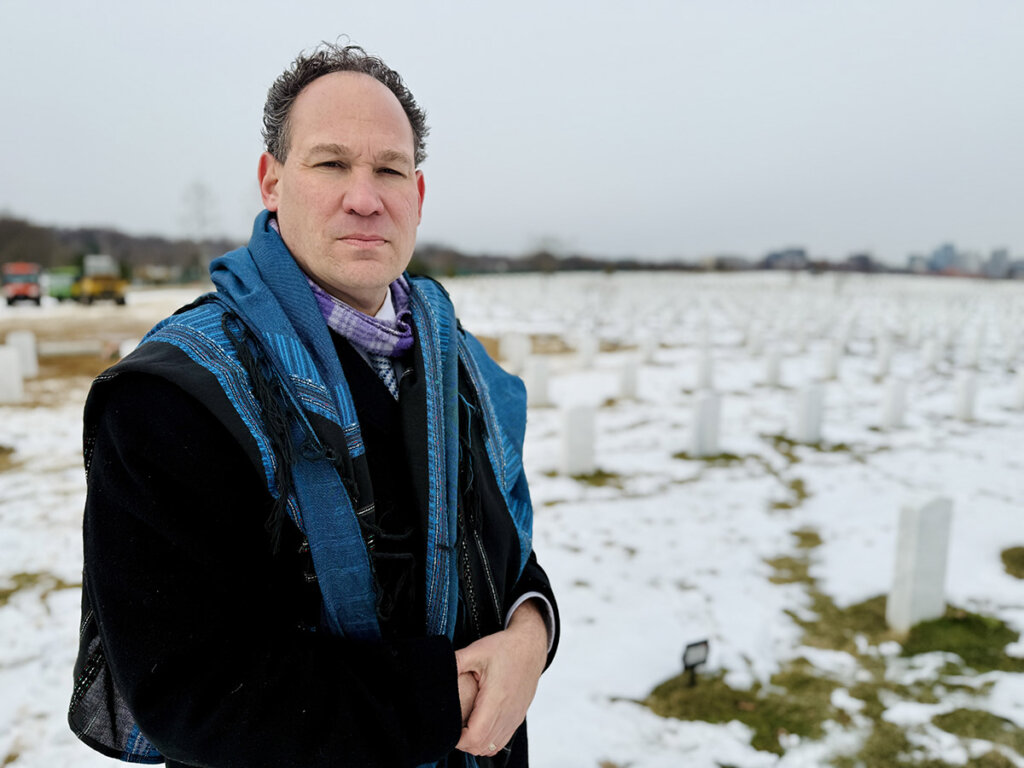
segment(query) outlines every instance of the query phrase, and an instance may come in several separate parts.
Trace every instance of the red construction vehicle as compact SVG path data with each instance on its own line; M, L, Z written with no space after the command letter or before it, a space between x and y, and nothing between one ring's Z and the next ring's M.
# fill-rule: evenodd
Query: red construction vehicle
M27 262L7 262L0 267L3 291L8 305L12 305L17 301L31 301L38 306L41 301L41 291L40 280L42 273L42 268L39 264Z

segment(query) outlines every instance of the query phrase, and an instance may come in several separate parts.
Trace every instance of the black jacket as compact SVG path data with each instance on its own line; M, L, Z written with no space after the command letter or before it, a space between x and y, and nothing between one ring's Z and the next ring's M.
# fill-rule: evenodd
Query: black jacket
M347 342L334 338L360 416L383 546L375 559L383 643L366 643L330 636L320 622L320 594L307 545L293 524L284 525L276 548L267 527L273 500L215 381L175 346L149 343L146 353L124 361L90 394L86 421L96 430L87 435L91 457L84 525L83 634L76 679L89 674L96 648L102 646L108 687L116 687L142 731L170 763L200 766L414 766L449 756L449 766L462 765L462 753L453 750L461 729L454 649L502 628L505 613L519 595L538 590L555 606L548 579L532 554L520 577L518 543L487 458L471 388L462 385L460 476L460 604L455 639L423 636L423 525L426 500L423 368L417 353L407 356L398 404ZM527 765L525 723L502 758L514 767Z

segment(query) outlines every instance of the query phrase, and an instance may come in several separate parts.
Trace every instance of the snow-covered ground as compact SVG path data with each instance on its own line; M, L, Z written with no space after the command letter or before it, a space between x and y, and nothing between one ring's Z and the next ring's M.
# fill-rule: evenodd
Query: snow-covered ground
M525 454L535 509L535 546L558 594L563 625L559 656L542 680L531 714L531 753L534 766L807 766L827 764L827 754L856 749L856 731L835 729L821 744L790 740L782 757L750 748L747 727L662 719L633 701L679 671L682 647L691 640L710 639L710 669L725 669L736 687L767 678L785 661L801 654L824 667L846 664L841 654L799 648L801 632L785 612L806 610L807 597L801 584L772 584L766 559L795 552L792 530L814 528L824 541L811 555L817 586L843 606L886 592L891 584L897 522L901 505L943 495L954 503L947 583L948 601L1024 629L1024 583L1004 573L999 552L1024 542L1024 405L1020 370L1024 370L1024 285L924 278L648 274L465 278L446 281L464 325L483 337L527 334L546 349L570 348L547 356L552 406L531 408ZM80 446L80 417L87 379L29 381L29 405L0 406L0 445L15 449L0 477L0 590L22 584L0 611L0 762L26 767L111 765L76 742L64 723L77 635L80 528L84 490ZM29 326L43 338L62 327L69 336L97 335L112 344L192 298L186 291L133 293L127 307L0 308L0 333ZM834 341L845 347L837 380L825 382L824 444L848 446L839 452L796 447L797 463L785 459L766 436L787 433L800 389L818 378ZM700 360L706 348L713 359L713 386L721 396L720 451L748 458L719 466L672 456L689 449ZM596 407L595 463L614 480L600 487L561 475L563 409L580 403ZM963 765L969 748L927 722L958 704L952 700L933 705L895 703L885 717L906 727L922 750ZM1024 676L989 672L994 688L971 704L1024 726ZM908 384L903 427L881 431L883 392L894 377ZM955 419L957 388L967 374L975 377L977 396L972 420ZM586 369L571 348L594 336L603 349ZM765 386L766 359L777 348L782 356L780 386ZM637 397L622 398L623 370L636 372ZM792 481L802 481L807 498L794 498ZM924 363L930 347L939 358L933 371ZM879 356L891 355L885 376ZM1024 642L1010 650L1024 657Z

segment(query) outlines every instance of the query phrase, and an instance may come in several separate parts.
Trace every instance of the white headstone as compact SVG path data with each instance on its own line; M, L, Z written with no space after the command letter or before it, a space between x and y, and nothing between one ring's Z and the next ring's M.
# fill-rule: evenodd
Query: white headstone
M888 327L885 319L880 313L875 312L873 316L873 335L877 344L889 335Z
M886 604L886 620L890 627L898 633L906 633L914 625L922 621L941 617L945 611L945 582L953 502L947 498L936 498L925 504L906 505L900 512L893 585Z
M955 349L957 336L956 334L956 330L949 325L947 325L942 331L940 337L940 343L942 355L944 357L950 354Z
M756 357L762 354L764 346L764 338L759 326L756 326L748 332L747 339L747 347L751 356Z
M576 405L569 408L564 413L562 472L568 476L589 475L595 471L594 444L595 429L594 420L595 416L593 407Z
M781 379L782 349L777 346L773 346L768 352L765 364L765 372L764 383L769 386L779 386Z
M839 335L839 340L845 350L849 349L851 341L852 341L856 333L856 320L851 320L843 325Z
M703 348L700 352L698 358L696 371L695 384L695 389L709 389L713 387L713 359L709 348Z
M977 368L979 364L980 358L981 347L977 339L970 341L965 341L963 347L962 359L964 367L973 368Z
M551 405L549 389L549 367L548 360L544 357L532 357L527 360L524 377L527 390L528 405L542 407Z
M699 321L697 337L697 342L700 347L705 348L709 347L711 344L711 332L709 323L706 315L703 315Z
M21 366L21 374L23 378L34 378L39 374L38 361L38 353L35 334L31 331L26 330L10 331L6 337L6 344L16 349L19 355Z
M843 346L841 342L833 340L828 342L824 351L822 369L822 377L825 381L829 381L837 379L839 374L839 368L843 353Z
M928 338L923 344L921 353L922 363L922 369L929 372L935 370L938 364L940 357L940 347L938 341L933 338Z
M655 352L659 345L657 339L649 335L645 335L639 346L640 359L640 363L645 364L649 364L653 362Z
M20 355L17 349L11 346L3 345L0 349L0 403L20 403L24 397L23 376L22 376Z
M639 367L637 361L633 359L627 359L620 371L619 391L620 397L624 400L637 400L638 371Z
M881 428L887 431L903 426L906 407L906 396L907 384L905 380L892 378L888 380L884 389L882 405Z
M908 346L915 348L919 346L921 338L921 324L920 320L915 318L910 323L906 333L906 341Z
M800 443L815 444L822 441L822 427L824 407L824 386L819 383L806 386L797 393L796 408L793 420L791 436L794 440Z
M1018 334L1007 346L1007 354L1006 363L1008 367L1014 367L1020 356L1021 349L1024 344L1024 339Z
M529 337L520 333L508 333L501 337L499 343L499 355L504 363L504 367L511 372L516 373L520 372L530 351L531 345Z
M67 339L65 340L44 340L39 342L40 355L46 357L90 355L100 356L104 354L105 344L101 339Z
M736 319L736 329L739 334L739 338L738 342L740 346L746 347L749 345L752 326L749 319Z
M714 391L704 391L699 393L696 399L693 417L689 454L694 457L714 456L719 453L720 397Z
M891 365L893 352L893 344L891 339L887 334L879 337L877 347L876 373L879 378L883 378L889 375L891 369Z
M954 413L956 418L963 421L973 421L976 396L976 378L974 374L969 372L962 372L956 377L955 390Z
M1014 389L1015 389L1013 406L1019 410L1024 410L1024 367L1016 374Z
M795 336L797 351L801 354L806 353L808 342L808 335L806 326L801 323L796 327L794 336Z
M593 367L594 362L599 350L599 339L595 336L589 334L580 338L577 349L580 368L587 369Z

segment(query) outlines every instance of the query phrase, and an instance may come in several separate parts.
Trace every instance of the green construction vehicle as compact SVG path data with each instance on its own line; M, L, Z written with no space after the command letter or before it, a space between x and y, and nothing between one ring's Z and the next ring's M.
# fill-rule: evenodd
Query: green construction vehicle
M44 274L44 284L47 294L61 302L72 299L72 289L80 274L80 270L73 266L61 266L47 269Z

